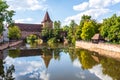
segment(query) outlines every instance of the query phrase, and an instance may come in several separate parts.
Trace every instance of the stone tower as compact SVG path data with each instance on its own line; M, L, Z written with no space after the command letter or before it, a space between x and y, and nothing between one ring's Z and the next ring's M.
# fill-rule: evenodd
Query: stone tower
M46 13L42 22L43 28L48 27L46 28L51 28L52 30L53 26L53 23L49 16L48 12L46 10Z

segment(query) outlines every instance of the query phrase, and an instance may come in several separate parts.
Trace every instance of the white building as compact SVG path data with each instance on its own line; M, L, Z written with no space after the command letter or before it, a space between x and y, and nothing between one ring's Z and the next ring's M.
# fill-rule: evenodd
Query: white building
M3 38L4 42L8 42L9 41L8 34L8 29L7 25L4 25Z

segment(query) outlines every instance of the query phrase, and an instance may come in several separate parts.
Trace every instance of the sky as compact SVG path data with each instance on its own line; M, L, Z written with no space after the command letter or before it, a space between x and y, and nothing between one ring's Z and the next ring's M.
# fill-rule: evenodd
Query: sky
M46 11L48 11L49 14L51 19L53 22L56 21L60 20L62 24L63 25L67 25L69 24L71 20L75 20L75 21L78 25L80 22L81 16L85 15L89 15L98 22L102 22L103 19L110 17L114 14L120 15L120 0L6 0L6 1L9 6L9 10L14 10L16 12L14 16L13 15L13 20L17 23L27 23L36 24L40 24L44 17Z

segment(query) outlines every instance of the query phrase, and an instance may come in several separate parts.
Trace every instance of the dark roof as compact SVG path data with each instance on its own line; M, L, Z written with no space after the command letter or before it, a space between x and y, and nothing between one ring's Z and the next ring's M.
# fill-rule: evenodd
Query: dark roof
M47 11L42 22L43 23L49 21L47 22L52 22L49 16L48 12Z
M98 32L97 34L96 34L91 38L94 40L104 39L103 38Z
M41 32L42 28L42 25L40 24L32 24L20 23L14 23L16 24L14 25L19 27L21 31L34 32Z
M30 32L26 31L22 31L21 34L21 38L24 39L28 36L32 34L36 34L37 35L40 37L40 32L32 32L28 31Z

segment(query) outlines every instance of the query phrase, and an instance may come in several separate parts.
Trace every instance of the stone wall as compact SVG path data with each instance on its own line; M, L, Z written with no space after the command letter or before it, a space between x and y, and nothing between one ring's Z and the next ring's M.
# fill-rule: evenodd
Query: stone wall
M120 46L119 45L115 45L104 43L100 43L96 44L89 42L80 41L76 41L76 47L80 47L89 49L94 48L92 49L97 48L107 50L109 51L120 52Z
M120 45L109 44L105 43L100 43L96 44L89 42L80 41L76 41L76 48L81 48L88 49L88 50L97 52L101 55L108 56L113 58L118 59L120 60Z

